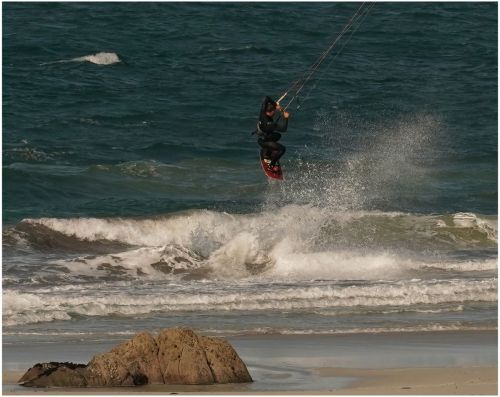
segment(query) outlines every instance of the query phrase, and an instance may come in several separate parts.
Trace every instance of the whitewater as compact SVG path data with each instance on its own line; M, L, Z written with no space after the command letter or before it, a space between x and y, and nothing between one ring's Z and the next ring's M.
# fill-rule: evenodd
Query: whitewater
M97 320L107 322L106 334L116 334L121 327L134 328L137 318L156 327L175 321L188 321L207 331L225 334L252 333L330 333L406 331L446 329L490 329L494 327L497 293L496 263L497 226L496 217L467 213L436 215L374 211L338 211L306 205L288 205L277 210L243 214L203 210L192 210L146 218L48 218L26 219L3 232L12 264L4 273L4 324L10 332L37 333L41 327L57 327L64 334L74 334L76 324L91 334L98 332ZM43 257L44 266L33 265ZM270 327L269 316L278 317Z

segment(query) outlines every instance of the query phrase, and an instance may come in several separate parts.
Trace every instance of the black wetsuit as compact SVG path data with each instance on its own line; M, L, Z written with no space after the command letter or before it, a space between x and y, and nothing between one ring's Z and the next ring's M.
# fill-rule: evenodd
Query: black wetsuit
M257 127L258 143L262 149L263 158L269 158L271 161L270 167L276 165L287 149L277 141L282 137L279 132L283 132L287 131L288 121L287 117L282 119L285 120L280 123L281 115L275 120L266 114L266 107L268 103L276 104L270 97L266 96L262 105L258 122Z

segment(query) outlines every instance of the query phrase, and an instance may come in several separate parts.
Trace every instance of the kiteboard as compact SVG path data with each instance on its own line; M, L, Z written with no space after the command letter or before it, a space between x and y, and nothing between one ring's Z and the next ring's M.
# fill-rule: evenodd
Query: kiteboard
M260 151L260 160L262 168L265 174L270 178L279 180L283 180L283 175L281 166L278 161L277 166L277 170L275 171L269 169L269 165L271 161L270 159L267 159L263 157L262 151Z

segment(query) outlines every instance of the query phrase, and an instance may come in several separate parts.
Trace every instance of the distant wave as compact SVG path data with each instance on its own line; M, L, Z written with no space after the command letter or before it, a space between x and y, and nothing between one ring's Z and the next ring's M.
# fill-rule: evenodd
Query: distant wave
M117 54L112 52L111 53L105 52L100 52L98 53L92 54L84 56L74 58L66 60L62 60L51 62L43 63L42 65L54 64L57 63L80 62L88 62L99 65L109 65L121 62L121 60Z
M142 178L153 178L161 176L159 171L163 168L180 168L177 166L170 166L154 160L145 160L141 161L133 161L121 163L114 165L107 164L91 166L90 169L93 172L115 173Z
M207 50L209 51L207 52L222 52L237 53L250 51L253 52L265 54L272 53L272 50L268 48L264 47L259 47L252 45L243 45L245 46L229 47L219 47Z
M40 149L28 147L19 147L15 148L7 149L4 152L4 156L11 161L26 161L41 162L49 160L53 160L53 156Z

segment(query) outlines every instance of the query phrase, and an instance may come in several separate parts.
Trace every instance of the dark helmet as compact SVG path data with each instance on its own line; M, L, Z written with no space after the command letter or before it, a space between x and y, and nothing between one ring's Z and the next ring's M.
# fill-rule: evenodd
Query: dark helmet
M276 104L271 102L269 102L266 104L265 111L268 112L272 112L276 110Z

